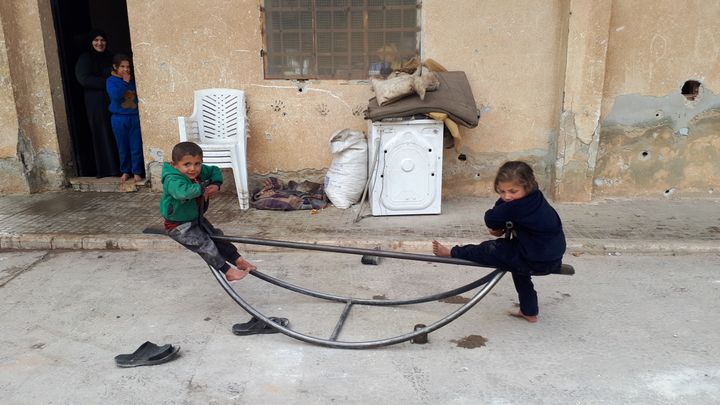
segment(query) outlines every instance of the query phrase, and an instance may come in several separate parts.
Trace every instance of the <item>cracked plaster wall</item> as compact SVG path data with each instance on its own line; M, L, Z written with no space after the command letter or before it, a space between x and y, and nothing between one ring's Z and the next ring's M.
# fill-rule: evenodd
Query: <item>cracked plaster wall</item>
M10 76L10 70L7 55L2 15L0 15L0 124L0 170L2 177L0 182L0 193L28 192L29 189L22 164L18 158L18 140L19 128L17 115Z
M162 161L178 139L176 116L191 114L193 90L211 87L243 88L246 92L251 136L248 143L249 170L256 182L272 172L290 180L295 174L316 175L329 166L328 137L339 128L367 129L361 113L372 94L366 82L326 81L295 82L263 79L261 26L258 0L159 0L155 2L127 0L147 160L152 168ZM592 157L595 151L575 147L576 155L589 157L576 168L564 166L566 172L592 178L593 194L631 196L657 193L670 187L688 191L709 189L717 179L717 128L715 94L720 86L720 31L713 28L720 15L720 4L689 2L680 10L672 0L612 2L599 131L578 131L577 140L600 136L597 163ZM444 195L492 195L492 179L499 164L508 158L532 161L544 188L553 180L556 160L555 144L562 137L565 147L574 137L562 135L584 121L582 108L563 109L562 92L568 77L584 78L584 72L566 73L589 67L566 64L568 6L589 7L584 3L562 0L540 3L529 1L518 2L457 0L452 8L438 0L422 1L422 57L432 58L452 70L465 70L482 115L478 128L463 130L462 161L454 150L444 151ZM60 188L64 176L61 162L67 162L59 90L48 0L24 0L0 3L2 34L0 82L7 104L0 111L0 165L10 173L25 172L25 186L15 190ZM703 82L703 92L697 103L689 107L678 96L680 87L688 78ZM653 169L638 166L658 158ZM635 157L653 147L645 161ZM647 115L662 109L663 118ZM597 120L595 110L586 116ZM661 181L646 181L650 175Z
M569 0L567 14L568 19L566 45L562 109L559 118L559 134L556 145L556 156L553 189L553 197L565 201L589 201L592 197L592 180L595 167L599 135L598 131L608 44L608 27L611 15L611 0L600 0L589 2L578 0Z
M2 21L4 58L7 62L7 70L2 71L2 85L8 89L13 99L14 114L7 109L3 110L3 123L9 124L0 137L2 165L10 171L13 185L2 186L4 192L20 192L50 190L61 188L64 182L64 173L61 163L59 142L53 103L62 99L62 93L53 92L50 82L51 76L59 84L59 73L51 61L58 59L54 45L46 45L45 41L54 41L52 20L49 16L49 4L46 0L26 1L0 2L0 17ZM49 51L52 57L47 57L45 46ZM18 178L18 172L22 172L23 179Z
M712 195L720 181L720 98L717 94L720 89L720 31L716 28L720 13L720 4L711 2L691 2L679 10L676 2L643 0L634 2L614 2L611 24L599 148L593 193L597 197L608 196ZM702 83L699 96L693 101L688 101L680 92L686 80L696 80Z
M677 193L685 195L712 195L720 184L720 98L705 91L703 107L684 105L684 97L678 94L660 98L636 95L622 96L616 100L616 105L622 106L631 101L633 108L618 107L619 111L632 112L628 114L613 110L605 121L601 134L600 149L594 186L597 196L669 195ZM671 101L678 98L682 100Z

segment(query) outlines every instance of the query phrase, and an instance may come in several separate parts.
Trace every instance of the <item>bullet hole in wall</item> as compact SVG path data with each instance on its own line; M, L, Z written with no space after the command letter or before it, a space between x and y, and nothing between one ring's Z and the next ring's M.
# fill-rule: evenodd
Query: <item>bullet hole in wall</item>
M689 101L694 101L698 97L701 84L699 81L693 80L689 80L684 83L681 89L682 95Z
M458 160L462 161L466 161L467 158L465 154L459 154L458 156Z

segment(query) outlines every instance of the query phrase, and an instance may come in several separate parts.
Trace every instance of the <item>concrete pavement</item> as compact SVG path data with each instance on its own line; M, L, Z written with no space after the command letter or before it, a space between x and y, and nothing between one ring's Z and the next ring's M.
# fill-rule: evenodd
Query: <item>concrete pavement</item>
M358 351L321 348L278 335L236 337L230 331L231 325L249 317L220 290L200 258L164 236L141 233L147 227L160 227L157 193L57 192L0 197L0 248L9 250L0 253L0 386L5 404L63 403L214 404L254 403L281 404L336 403L359 404L589 403L706 404L720 396L718 320L714 314L720 283L718 276L720 199L603 200L587 204L554 204L563 219L570 249L564 261L576 267L577 275L540 277L535 281L541 305L540 323L531 324L507 316L518 304L508 276L480 304L452 323L430 334L427 346L405 343L380 349ZM317 212L239 211L234 195L217 198L208 217L228 234L259 238L390 249L429 253L431 238L451 243L471 243L487 238L481 218L491 199L450 199L443 201L443 215L364 218L355 224L357 209L340 210L333 207ZM362 266L356 256L293 251L276 254L263 247L243 245L240 250L265 273L310 289L358 297L412 298L450 289L478 278L478 269L389 259L376 266ZM293 330L327 338L342 310L342 304L327 303L274 288L251 276L232 287L263 314L290 318ZM416 323L430 324L466 302L470 293L455 299L383 310L353 308L340 340L370 340L408 333ZM133 369L115 368L112 358L119 353L129 353L146 340L182 346L180 357L167 364Z
M517 297L508 274L479 304L450 324L430 334L428 344L404 343L372 350L337 350L307 344L282 335L234 336L230 326L249 318L219 287L200 258L188 251L34 251L0 252L0 390L3 404L360 404L712 404L720 397L720 319L716 314L720 288L717 254L670 255L570 256L566 260L578 270L575 276L536 277L535 282L540 302L540 322L533 324L506 315L517 308ZM486 271L475 268L387 259L376 266L364 266L356 256L307 252L252 252L249 258L265 273L306 288L355 297L411 298L445 291L476 279ZM278 289L252 276L232 285L241 296L265 314L289 318L293 330L328 338L344 306ZM370 340L408 333L416 323L429 324L455 310L475 292L445 300L391 308L354 306L340 336L340 340ZM112 360L116 354L130 353L146 340L181 346L179 358L153 367L117 368Z
M332 207L316 212L304 211L285 212L254 210L240 211L235 196L227 194L213 201L208 218L229 235L361 247L380 246L384 249L429 252L429 241L435 238L446 243L475 243L489 238L482 221L483 212L491 206L494 200L478 198L443 199L441 215L371 217L366 206L361 221L354 223L359 207L343 210ZM146 227L160 228L162 224L158 211L159 194L148 192L122 193L68 192L0 196L0 249L178 249L177 244L165 236L142 234ZM686 199L672 197L655 199L610 199L586 203L553 203L563 220L570 253L672 252L677 253L720 252L720 198ZM268 250L258 246L245 246L243 250Z

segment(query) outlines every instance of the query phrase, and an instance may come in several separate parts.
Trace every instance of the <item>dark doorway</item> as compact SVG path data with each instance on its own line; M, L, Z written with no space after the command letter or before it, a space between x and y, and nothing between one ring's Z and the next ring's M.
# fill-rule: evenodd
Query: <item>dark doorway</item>
M87 35L93 27L104 30L108 37L108 48L110 52L131 54L131 47L126 0L51 0L52 11L58 47L59 58L69 130L73 148L74 166L77 170L76 176L96 176L95 157L92 146L92 141L84 101L82 88L75 78L75 65L80 55L88 49Z

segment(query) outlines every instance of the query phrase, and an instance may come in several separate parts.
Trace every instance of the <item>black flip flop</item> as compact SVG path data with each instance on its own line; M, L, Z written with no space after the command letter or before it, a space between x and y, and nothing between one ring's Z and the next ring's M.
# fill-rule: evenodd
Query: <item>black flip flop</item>
M116 356L115 358L116 366L124 368L160 364L169 361L175 357L181 347L168 344L160 346L148 341L140 346L133 354L121 354Z
M234 324L232 328L233 334L241 336L257 334L267 334L278 333L279 331L256 317L252 317L250 322ZM286 318L270 317L269 319L273 322L283 327L287 327L290 321Z

